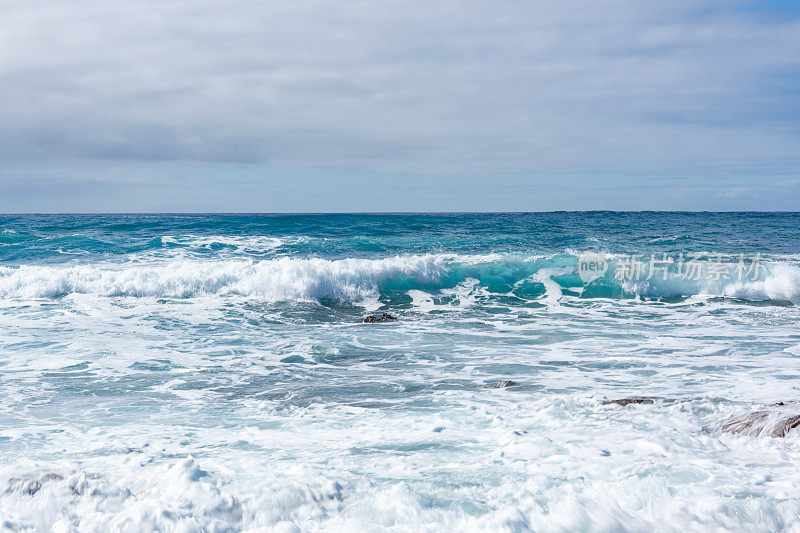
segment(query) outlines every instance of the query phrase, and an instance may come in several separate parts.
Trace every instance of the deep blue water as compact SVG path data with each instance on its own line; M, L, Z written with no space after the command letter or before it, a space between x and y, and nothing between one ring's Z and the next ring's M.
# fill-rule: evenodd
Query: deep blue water
M237 253L244 257L260 258L277 254L304 257L383 257L396 254L445 252L465 254L508 253L552 254L569 250L593 250L614 253L686 252L691 251L796 254L800 248L800 213L559 212L515 214L402 214L236 215L1 215L0 260L17 264L33 261L74 260L77 253L85 259L111 258L122 255L183 248L210 257L216 254ZM213 241L216 236L241 238L269 236L290 239L279 247L267 250ZM182 244L164 242L163 237L186 235L212 238L211 242L195 247L191 241Z

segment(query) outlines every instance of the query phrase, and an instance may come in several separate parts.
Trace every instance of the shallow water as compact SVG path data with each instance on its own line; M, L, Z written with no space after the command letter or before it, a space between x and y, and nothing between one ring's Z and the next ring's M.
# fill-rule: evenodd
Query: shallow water
M800 214L553 213L508 215L395 215L1 216L0 224L0 524L7 529L106 531L111 530L442 530L573 531L800 530L800 428L776 439L758 428L743 435L722 431L728 421L764 409L771 424L799 413L800 341ZM634 279L618 278L628 254L673 259L666 271ZM743 280L713 275L715 254L757 265ZM608 271L587 283L578 274L580 260L590 250L607 262ZM702 277L688 280L676 267L679 256L700 256ZM653 403L622 406L602 402L632 396L656 397ZM394 314L399 320L363 325L365 315ZM502 380L513 380L517 387L485 388Z

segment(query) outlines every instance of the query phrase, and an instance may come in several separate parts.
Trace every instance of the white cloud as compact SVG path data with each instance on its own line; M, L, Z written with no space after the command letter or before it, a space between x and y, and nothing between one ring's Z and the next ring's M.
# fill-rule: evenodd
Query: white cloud
M797 19L775 20L739 10L733 2L641 2L636 0L544 2L412 1L360 2L167 1L33 0L4 4L0 27L0 158L84 158L253 162L431 173L633 173L655 176L779 173L798 163L800 107L796 100L800 55L800 24Z

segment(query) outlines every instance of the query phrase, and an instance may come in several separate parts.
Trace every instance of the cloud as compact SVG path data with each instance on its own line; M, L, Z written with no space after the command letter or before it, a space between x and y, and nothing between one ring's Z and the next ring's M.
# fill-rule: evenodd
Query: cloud
M665 2L567 0L560 2L414 0L374 2L212 0L170 1L31 0L6 4L0 26L0 161L50 160L177 161L311 166L436 175L525 173L530 175L561 174L700 177L796 175L800 145L800 20L795 12L763 11L741 2L680 0Z

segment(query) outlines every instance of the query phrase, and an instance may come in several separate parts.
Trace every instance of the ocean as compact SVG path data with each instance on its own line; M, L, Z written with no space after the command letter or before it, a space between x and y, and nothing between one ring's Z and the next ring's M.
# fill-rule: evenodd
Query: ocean
M0 529L14 531L247 531L800 531L800 431L791 421L800 411L800 218L799 213L556 213L518 214L154 215L0 215ZM364 324L364 318L385 313L395 318Z

